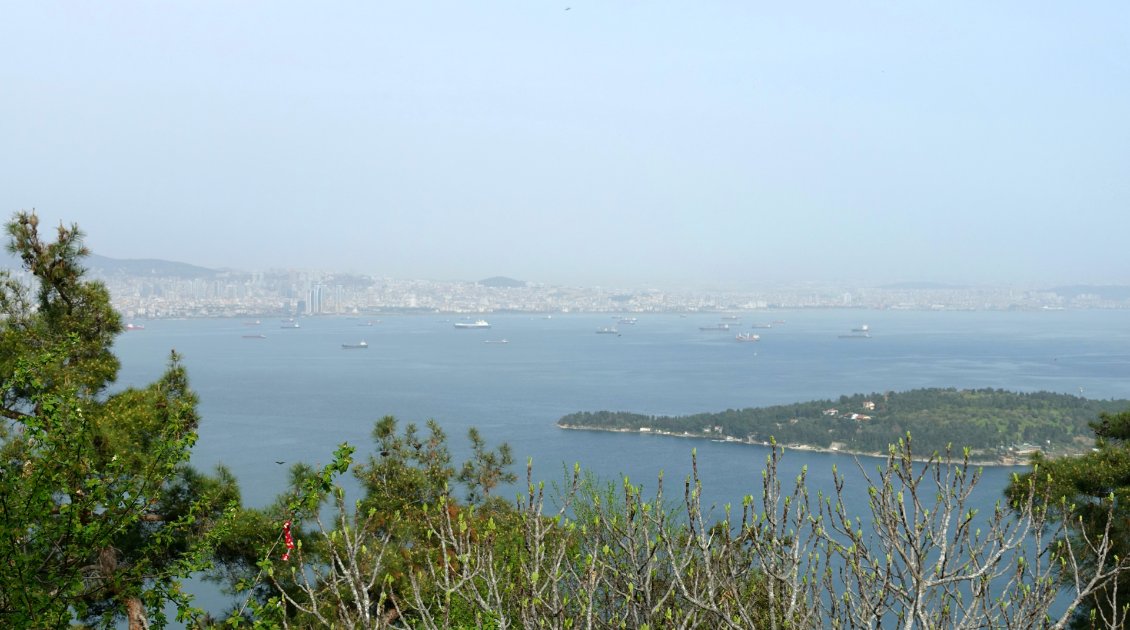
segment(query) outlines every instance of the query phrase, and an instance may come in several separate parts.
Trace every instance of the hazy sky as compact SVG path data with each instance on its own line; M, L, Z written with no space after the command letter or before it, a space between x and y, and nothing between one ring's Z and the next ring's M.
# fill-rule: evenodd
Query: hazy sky
M1130 283L1130 2L666 2L646 0L318 2L36 2L0 6L0 211L36 208L45 221L79 222L95 252L116 258L164 258L215 267L307 267L420 278L473 280L495 275L569 285L745 286L789 280Z

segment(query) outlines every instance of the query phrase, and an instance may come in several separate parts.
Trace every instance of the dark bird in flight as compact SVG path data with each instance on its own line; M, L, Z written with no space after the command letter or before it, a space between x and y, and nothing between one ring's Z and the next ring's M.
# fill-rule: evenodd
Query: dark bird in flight
M285 464L285 461L280 461L276 460L275 463L279 465Z

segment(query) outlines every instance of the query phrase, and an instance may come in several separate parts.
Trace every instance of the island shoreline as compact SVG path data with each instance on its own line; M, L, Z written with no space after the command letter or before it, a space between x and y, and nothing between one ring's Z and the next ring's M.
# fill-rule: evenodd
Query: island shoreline
M743 440L729 436L726 440L704 435L673 433L664 431L640 431L639 429L611 428L565 424L556 424L559 429L601 432L700 440L746 446L781 447L784 451L793 450L805 452L846 455L856 458L888 459L889 455L877 452L867 452L816 446L803 444L785 444ZM982 467L1025 468L1030 465L1025 461L980 460L971 458L967 463L971 466ZM935 462L950 465L959 465L965 462L962 458L956 457L948 460L940 457L912 456L912 461L924 463Z

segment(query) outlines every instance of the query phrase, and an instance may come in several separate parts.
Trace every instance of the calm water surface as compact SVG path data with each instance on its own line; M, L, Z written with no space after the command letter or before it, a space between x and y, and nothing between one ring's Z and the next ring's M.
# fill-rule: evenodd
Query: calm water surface
M239 477L246 505L268 504L286 485L286 462L326 463L339 442L350 441L364 458L371 450L370 431L375 420L390 413L406 423L436 419L448 433L457 463L467 455L466 428L476 425L491 444L508 440L520 465L530 456L538 479L558 483L574 462L610 481L626 475L652 492L663 470L669 498L680 499L693 448L697 449L706 506L739 505L744 494L759 495L767 448L660 436L558 430L554 422L566 413L607 409L654 414L685 414L922 387L997 388L1024 391L1048 390L1104 398L1130 398L1130 311L942 312L814 310L747 314L726 333L698 330L722 322L720 315L639 315L635 325L619 324L609 315L490 315L490 330L455 330L452 316L387 316L374 320L328 317L300 319L300 329L284 329L276 318L252 326L239 319L145 321L146 329L122 335L115 348L122 360L121 385L141 385L158 377L172 348L183 356L204 417L192 461L202 469L225 463ZM850 474L847 490L852 506L866 506L865 488L851 456L793 451L786 453L782 479L790 480L807 464L811 492L830 493L832 465ZM982 508L995 503L1014 469L988 468L973 501ZM230 605L211 584L190 583L203 607L217 612ZM785 320L759 332L759 343L738 343L733 335L774 320ZM866 322L873 332L870 339L839 339ZM597 335L596 329L617 325L620 335ZM341 345L368 342L366 350L343 350ZM879 460L863 459L864 467L873 471Z
M201 468L224 462L240 478L246 503L262 506L284 488L286 474L275 461L325 463L338 443L349 440L367 455L373 421L389 413L404 422L438 421L448 432L457 461L466 453L465 429L477 425L489 442L509 441L520 463L532 456L537 477L555 482L575 462L610 480L624 475L652 487L661 469L669 481L681 481L689 470L691 448L697 449L709 501L720 505L757 491L767 450L760 447L650 436L558 430L554 421L572 411L610 409L659 414L683 414L922 387L996 387L1023 391L1048 390L1104 398L1130 398L1130 311L952 312L813 310L746 314L725 333L698 330L723 321L719 315L639 315L635 325L619 324L610 315L490 315L490 330L455 330L453 316L383 316L379 320L328 317L300 319L300 329L283 329L278 319L265 319L257 326L231 319L148 321L144 330L123 334L115 347L123 361L121 384L142 384L157 376L172 348L182 354L201 402L203 420L193 460ZM790 473L806 463L820 481L835 462L843 469L854 460L842 455L790 452L785 461ZM986 473L985 490L995 499L1009 471L995 468ZM759 332L760 343L737 343L734 334L774 320L785 320ZM870 340L837 337L866 322L873 332ZM341 345L367 341L368 350L343 350ZM616 325L620 335L597 335L596 329Z

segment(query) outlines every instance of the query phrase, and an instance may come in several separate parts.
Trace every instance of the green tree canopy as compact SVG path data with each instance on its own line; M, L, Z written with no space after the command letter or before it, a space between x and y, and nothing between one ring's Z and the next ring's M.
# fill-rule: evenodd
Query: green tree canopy
M1032 459L1032 471L1015 479L1006 491L1014 503L1031 487L1036 487L1050 513L1063 521L1067 531L1054 545L1071 540L1078 549L1087 549L1081 542L1109 536L1111 545L1108 553L1119 558L1130 558L1130 410L1117 413L1102 413L1091 426L1095 436L1095 449L1085 455L1051 459L1038 454ZM1110 603L1117 592L1130 592L1130 574L1122 573L1115 581L1086 599L1073 619L1073 627L1082 628L1122 626L1114 621L1126 618L1127 610L1121 606L1113 610ZM1093 552L1081 557L1084 567L1093 567L1097 562ZM1076 576L1064 574L1059 577L1068 586Z
M123 328L103 284L85 279L81 259L87 255L79 228L59 226L54 243L41 240L35 213L19 213L6 225L10 250L17 255L32 281L30 287L5 270L0 277L0 454L0 627L61 627L75 620L110 623L125 616L133 628L163 621L163 605L171 599L185 605L177 579L191 571L206 554L200 536L220 518L223 506L239 498L233 479L224 471L211 478L187 466L199 422L197 400L178 357L172 353L166 373L148 386L109 392L120 367L111 345Z

